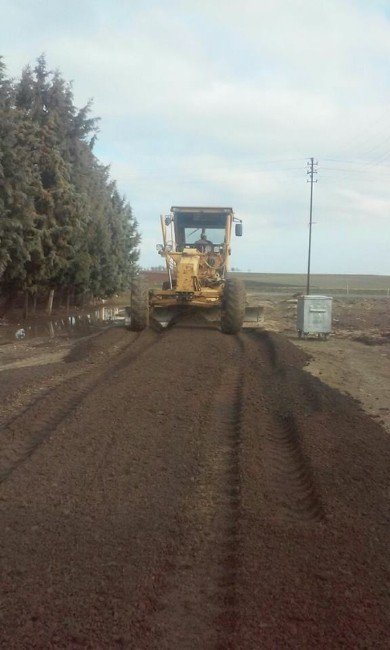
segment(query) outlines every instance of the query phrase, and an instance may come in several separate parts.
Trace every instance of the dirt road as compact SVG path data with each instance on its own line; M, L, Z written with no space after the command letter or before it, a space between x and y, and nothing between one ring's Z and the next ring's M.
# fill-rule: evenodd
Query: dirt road
M218 330L186 322L162 333L151 330L139 335L112 328L75 349L67 360L33 370L37 384L26 398L15 400L15 385L21 396L33 369L13 370L0 387L1 395L9 410L1 432L0 489L2 596L0 615L1 648L246 648L386 648L389 625L388 572L388 462L390 446L388 434L358 407L356 402L303 371L306 354L278 334L245 332L236 337L223 336Z

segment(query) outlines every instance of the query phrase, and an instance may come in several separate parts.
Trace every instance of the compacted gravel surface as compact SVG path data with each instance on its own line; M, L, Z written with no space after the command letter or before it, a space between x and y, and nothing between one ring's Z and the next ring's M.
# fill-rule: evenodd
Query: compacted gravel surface
M279 335L257 330L230 337L199 323L185 322L162 333L151 330L137 334L114 328L75 348L68 359L51 367L57 379L51 383L43 370L36 380L45 383L4 420L0 439L0 550L1 572L0 643L1 648L161 648L165 649L286 648L387 648L389 627L388 570L389 513L387 499L390 444L388 434L351 400L305 372L306 354ZM11 405L13 381L19 393L30 379L27 371L11 373L0 389Z

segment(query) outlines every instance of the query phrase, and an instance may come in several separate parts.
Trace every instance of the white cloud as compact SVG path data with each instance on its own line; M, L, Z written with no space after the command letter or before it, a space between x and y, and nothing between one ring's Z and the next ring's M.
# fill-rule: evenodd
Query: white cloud
M390 235L390 125L388 67L390 52L390 25L385 3L354 0L329 0L315 3L310 0L171 0L165 3L155 1L69 2L39 2L32 9L29 2L1 1L3 22L0 29L6 61L14 74L45 49L50 67L59 67L66 78L74 79L75 96L80 105L93 95L96 113L103 117L97 152L112 165L112 173L130 200L144 232L145 251L153 239L159 242L158 215L173 203L230 204L245 217L250 235L237 242L237 265L244 258L248 267L261 270L299 270L306 243L308 188L305 177L305 159L311 155L319 157L319 182L315 189L316 238L319 250L324 252L322 271L358 271L369 242L372 251L378 237L378 250ZM348 245L338 259L325 254L330 235L325 233L327 226L344 235L348 227ZM371 272L388 272L387 256L377 255L371 259ZM144 261L157 263L153 252L145 252ZM18 26L18 39L11 37L10 24ZM369 236L364 225L370 220ZM266 241L267 250L259 254Z
M390 194L387 199L379 197L371 193L354 190L346 190L340 193L342 198L346 201L349 206L350 212L359 217L362 221L367 222L368 219L375 220L379 224L386 226L388 222L390 213Z

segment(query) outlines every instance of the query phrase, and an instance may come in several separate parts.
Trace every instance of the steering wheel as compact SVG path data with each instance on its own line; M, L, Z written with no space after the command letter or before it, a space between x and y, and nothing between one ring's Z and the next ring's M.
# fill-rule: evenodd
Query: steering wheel
M205 241L201 241L195 242L195 244L196 248L202 253L208 253L206 254L212 253L214 249L213 244L212 242L208 240L203 240Z

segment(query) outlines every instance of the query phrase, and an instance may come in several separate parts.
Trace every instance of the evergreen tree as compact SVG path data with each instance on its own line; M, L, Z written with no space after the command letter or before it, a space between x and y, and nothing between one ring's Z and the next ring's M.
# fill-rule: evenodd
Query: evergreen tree
M109 169L99 163L92 150L97 136L98 119L91 116L91 102L80 109L75 108L71 84L64 81L59 71L51 72L47 69L45 57L41 54L33 70L30 66L24 68L19 82L13 84L6 76L4 65L0 62L0 292L10 292L22 289L34 292L57 287L66 287L79 293L91 292L96 296L107 296L128 286L132 268L137 263L140 238L137 223L132 214L131 207L119 193L109 174Z
M33 122L16 109L13 103L14 93L11 84L5 77L4 67L1 71L0 94L0 280L4 288L11 290L26 288L28 282L27 273L27 264L40 249L40 239L36 227L35 198L41 194L41 184L37 167L39 139L37 129Z

